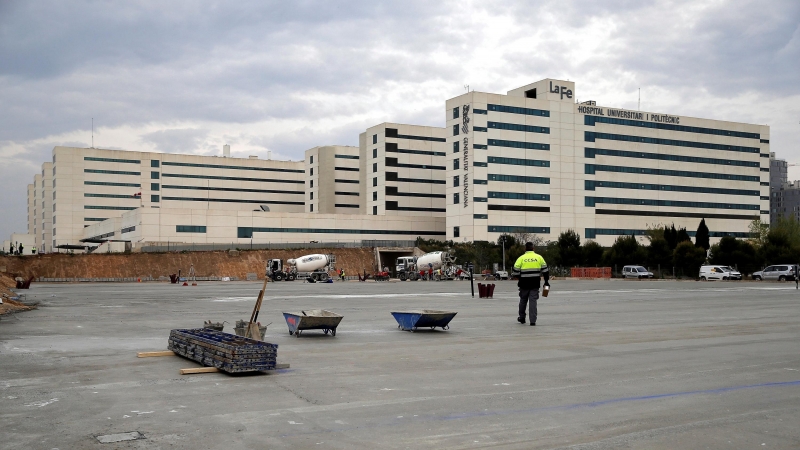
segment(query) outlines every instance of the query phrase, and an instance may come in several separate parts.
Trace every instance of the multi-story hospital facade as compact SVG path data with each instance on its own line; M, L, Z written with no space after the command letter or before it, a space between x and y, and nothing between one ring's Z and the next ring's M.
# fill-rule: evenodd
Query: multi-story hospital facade
M688 117L652 111L634 111L597 105L592 101L577 103L575 82L547 79L500 94L471 91L445 102L443 127L385 123L370 127L358 136L358 146L329 145L308 149L302 161L169 154L58 146L28 187L28 229L40 251L88 248L107 242L154 243L245 243L329 241L410 240L420 237L460 241L495 240L503 233L530 233L551 241L568 228L608 246L620 235L643 235L648 227L671 223L693 232L704 218L714 239L727 235L744 237L753 218L769 223L769 126Z

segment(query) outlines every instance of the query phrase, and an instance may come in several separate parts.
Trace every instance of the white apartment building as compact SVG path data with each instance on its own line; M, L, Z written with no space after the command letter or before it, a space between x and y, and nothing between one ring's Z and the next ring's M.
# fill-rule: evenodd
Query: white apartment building
M769 223L769 127L599 106L592 101L576 105L575 82L547 79L500 94L469 92L446 101L448 154L447 173L447 238L458 241L495 240L503 233L528 232L552 240L567 228L607 246L619 235L644 235L648 226L673 223L693 233L704 217L713 237L748 235L748 225L755 217Z
M391 123L383 123L369 128L359 136L361 173L364 181L361 185L361 197L365 198L366 214L412 216L426 215L436 217L445 217L445 149L446 141L444 128Z

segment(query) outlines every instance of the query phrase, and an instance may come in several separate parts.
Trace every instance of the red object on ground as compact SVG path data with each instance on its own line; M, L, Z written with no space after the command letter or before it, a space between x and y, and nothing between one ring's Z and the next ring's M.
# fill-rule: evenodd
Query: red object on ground
M571 277L580 278L611 278L611 267L595 267L583 268L577 267L571 269Z

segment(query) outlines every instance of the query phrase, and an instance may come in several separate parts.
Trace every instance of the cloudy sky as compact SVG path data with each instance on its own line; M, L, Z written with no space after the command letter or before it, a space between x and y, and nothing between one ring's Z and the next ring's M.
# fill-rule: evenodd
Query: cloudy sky
M771 125L771 148L780 157L800 164L800 4L797 0L665 1L620 0L494 1L293 1L181 2L147 1L105 2L0 0L0 179L2 184L0 236L26 229L26 188L56 145L91 146L91 118L95 118L94 147L178 153L219 154L224 143L230 144L233 156L264 155L270 149L276 159L301 159L304 149L325 144L358 145L358 132L384 121L444 126L444 100L464 92L464 84L475 90L500 93L545 77L575 80L578 100L594 99L601 105L634 108L641 87L641 110ZM791 168L790 178L800 178L800 166Z

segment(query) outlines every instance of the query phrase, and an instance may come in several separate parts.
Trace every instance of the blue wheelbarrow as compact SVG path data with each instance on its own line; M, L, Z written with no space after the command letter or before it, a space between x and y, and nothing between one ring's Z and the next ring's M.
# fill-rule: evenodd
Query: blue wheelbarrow
M449 323L455 316L458 312L435 310L413 310L413 311L391 312L398 324L398 327L405 331L413 331L419 328L424 328L428 327L432 329L440 327L444 330L449 329Z
M336 336L336 329L344 316L325 310L306 310L299 312L283 312L289 330L289 334L298 337L302 331L316 329L323 330L324 334L330 333L332 336Z

